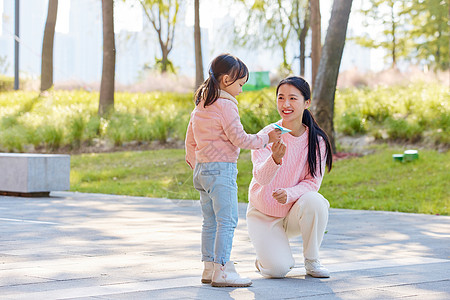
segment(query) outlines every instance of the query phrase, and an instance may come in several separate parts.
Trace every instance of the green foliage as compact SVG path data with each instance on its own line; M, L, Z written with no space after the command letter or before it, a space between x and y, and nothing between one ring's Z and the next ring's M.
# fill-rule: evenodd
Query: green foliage
M0 75L0 92L9 91L13 90L14 88L14 77L9 77L2 75Z
M332 207L337 208L381 210L450 215L450 204L448 178L448 170L450 166L450 152L442 153L435 151L419 150L419 160L408 163L400 163L392 161L392 154L403 152L403 149L393 149L384 146L373 149L376 153L362 157L336 161L331 172L325 174L320 191L330 202ZM155 197L165 197L173 199L200 199L192 184L192 171L184 161L184 149L136 152L119 152L113 153L73 155L71 159L71 190L75 191ZM252 176L252 166L249 150L243 150L238 161L238 198L240 202L248 202L248 189Z
M405 14L411 15L411 24L412 28L408 31L408 38L415 41L415 50L413 53L413 61L419 63L427 62L436 69L447 70L450 66L450 61L449 44L450 32L448 23L449 21L449 1L437 0L429 0L425 1L419 0L406 1Z
M298 3L303 1L298 0L290 1L268 0L249 1L247 0L238 0L243 6L243 16L238 18L244 20L242 24L235 25L235 44L245 47L250 47L261 44L265 47L281 50L283 60L279 68L281 72L285 75L292 72L287 56L288 41L290 40L292 31L297 30L291 25L295 18L299 18L298 14L294 11L293 6L303 6Z
M38 133L41 137L43 142L47 149L54 150L58 149L61 147L63 140L64 136L64 132L63 129L50 125L46 125L43 127L38 129Z
M341 118L340 121L338 130L343 133L343 134L352 136L358 134L362 134L366 132L366 130L364 126L365 121L358 113L354 112L350 112L348 113L344 113Z
M98 94L81 91L53 91L47 96L40 96L36 93L28 92L8 92L0 93L0 148L4 151L25 151L31 147L53 151L65 146L70 149L97 144L99 140L109 140L118 146L131 141L143 142L159 141L163 142L184 140L190 115L194 106L192 93L185 94L156 92L148 93L116 93L115 98L116 112L107 118L101 118L97 115L98 101ZM385 87L337 90L335 102L335 124L337 131L349 135L368 133L379 139L410 141L424 141L448 145L450 128L450 97L446 87L438 84L421 84L417 83L407 86ZM245 92L238 96L240 116L244 129L249 133L256 133L266 126L280 119L276 107L275 88L267 88L260 91Z
M415 83L408 86L378 87L374 89L363 88L359 89L346 89L338 90L336 94L334 121L339 132L350 135L368 132L372 134L377 138L388 138L392 140L398 140L416 142L425 138L436 143L449 144L445 133L449 133L450 96L445 86L437 84L421 83Z
M409 1L403 0L370 0L363 4L367 4L360 11L365 17L365 26L369 27L381 26L383 29L382 33L383 37L381 40L372 38L369 34L353 38L357 43L365 47L372 48L383 48L387 50L386 58L390 58L394 66L398 59L402 59L409 60L417 64L424 64L429 65L436 69L446 70L450 67L449 41L449 30L448 21L449 2L440 0L428 0L430 1L416 0Z

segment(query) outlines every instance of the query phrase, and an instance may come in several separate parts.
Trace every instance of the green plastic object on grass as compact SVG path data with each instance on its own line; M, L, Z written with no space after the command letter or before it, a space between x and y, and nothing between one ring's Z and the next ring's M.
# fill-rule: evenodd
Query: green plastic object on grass
M256 91L270 86L270 84L269 71L263 71L259 72L249 72L249 77L247 82L243 87L243 91Z
M393 154L392 156L394 161L403 162L409 162L418 159L419 157L418 151L410 149L411 150L405 150L403 154Z

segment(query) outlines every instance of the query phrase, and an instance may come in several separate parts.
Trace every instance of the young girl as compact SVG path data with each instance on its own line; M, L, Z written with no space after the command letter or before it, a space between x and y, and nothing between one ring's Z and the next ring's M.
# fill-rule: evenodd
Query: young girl
M248 134L243 130L238 111L236 96L242 92L242 87L248 79L248 70L245 64L236 57L229 54L223 54L215 58L211 63L208 79L199 87L195 95L195 102L196 106L191 115L185 142L186 150L186 161L194 171L193 180L194 186L200 193L200 199L203 217L202 234L202 260L204 264L202 283L210 283L214 286L230 286L235 287L252 285L251 279L241 278L236 272L233 263L230 259L234 230L238 222L237 191L237 164L240 148L253 149L261 149L280 139L281 130L270 130L262 134L252 135Z
M294 267L294 261L289 243L289 238L301 235L303 240L303 253L306 273L313 277L329 277L329 272L321 264L319 260L319 250L324 234L328 219L329 202L318 192L321 184L326 165L331 171L332 163L332 155L330 143L326 134L318 125L308 109L311 102L309 85L305 80L299 77L288 77L280 82L277 88L277 109L282 119L277 124L290 129L289 133L283 134L281 140L274 143L262 149L252 151L253 177L249 189L249 203L247 213L247 222L249 235L256 251L256 267L263 276L282 278ZM260 134L270 131L273 127L269 126L261 130Z

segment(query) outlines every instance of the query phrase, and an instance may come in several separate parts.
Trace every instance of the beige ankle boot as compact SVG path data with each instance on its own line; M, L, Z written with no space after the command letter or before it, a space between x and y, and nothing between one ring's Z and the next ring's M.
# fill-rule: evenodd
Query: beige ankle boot
M205 261L204 264L204 268L201 281L203 283L209 284L212 282L212 278L214 270L214 264L213 262Z
M220 264L214 263L214 271L211 285L215 287L246 287L251 285L252 281L248 278L241 278L235 269L233 261L228 261L224 266Z

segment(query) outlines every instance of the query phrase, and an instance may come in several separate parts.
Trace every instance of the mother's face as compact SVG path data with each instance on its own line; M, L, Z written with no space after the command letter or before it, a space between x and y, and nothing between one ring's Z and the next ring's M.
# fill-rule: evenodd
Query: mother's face
M292 85L288 84L284 84L279 87L277 97L277 106L278 112L284 121L302 120L303 112L305 109L309 108L311 101L309 98L306 102L304 97L298 89Z

